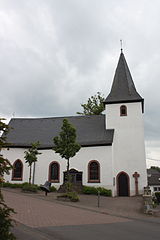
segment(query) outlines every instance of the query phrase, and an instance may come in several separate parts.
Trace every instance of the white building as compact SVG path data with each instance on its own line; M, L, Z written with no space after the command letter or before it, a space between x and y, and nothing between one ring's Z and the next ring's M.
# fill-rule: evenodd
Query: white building
M74 125L77 131L77 141L81 146L80 151L70 161L70 168L78 171L74 181L80 181L83 185L94 186L101 186L112 190L113 196L131 196L143 193L143 187L147 185L147 179L145 153L144 139L143 120L144 101L137 92L123 53L121 52L117 68L115 74L111 91L105 101L105 113L102 115L80 116L65 117L70 123ZM53 138L59 134L62 125L63 117L55 117L51 118L34 118L30 119L26 118L12 118L9 124L11 128L7 140L10 144L10 150L5 149L3 155L8 158L13 165L14 169L9 176L5 176L6 181L19 183L28 181L29 174L29 170L28 166L25 162L24 155L24 151L30 147L32 142L38 141L41 143L39 150L42 154L38 156L38 160L36 163L34 183L39 184L43 184L47 180L51 181L57 188L63 184L64 176L64 171L66 171L66 161L52 150L53 144Z
M152 193L159 192L160 192L160 171L154 167L149 168L151 169L147 169L148 182L148 186L149 186Z

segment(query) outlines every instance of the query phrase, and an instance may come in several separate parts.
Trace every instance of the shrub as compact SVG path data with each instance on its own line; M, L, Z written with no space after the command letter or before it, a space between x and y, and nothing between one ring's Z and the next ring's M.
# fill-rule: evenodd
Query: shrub
M17 184L19 183L14 183L4 182L3 184L2 182L2 187L7 188L20 188L23 190L21 191L26 191L35 192L35 190L33 189L37 188L37 192L39 190L41 190L40 186L39 186L35 184L33 185L34 184L30 184L27 182L21 183ZM51 187L51 191L56 191L56 188L55 187ZM30 189L32 190L27 190L28 188L29 185L29 189Z
M59 199L62 199L60 198L64 199L68 199L73 202L75 202L79 201L79 197L76 192L69 192L62 194L56 197Z
M25 183L22 187L22 191L25 192L32 192L36 193L38 190L38 186L36 185L31 184L27 183Z
M21 183L17 184L19 183L14 183L4 182L3 184L2 182L2 187L7 188L22 188L22 191L25 191L36 192L39 190L41 190L40 186L39 186L35 184L33 185L34 184L30 184L27 182ZM50 187L50 192L55 192L58 190L53 186ZM27 189L31 189L32 190L27 190ZM37 191L36 190L34 189L37 189Z
M69 192L68 191L67 196L72 202L76 202L79 201L79 197L77 193L75 192Z
M98 192L96 188L95 187L83 186L82 192L85 194L90 194L97 195Z
M66 192L68 192L72 191L73 184L71 182L71 178L70 174L68 180L65 184L65 185Z
M16 238L12 233L10 230L14 225L13 224L14 222L10 217L11 214L15 213L14 209L10 208L4 203L3 199L1 199L0 202L0 239L5 240L15 240Z
M98 193L99 190L100 195L105 196L112 196L112 191L110 189L106 189L102 187L97 187L83 186L83 190L81 191L85 194L88 194L97 195Z
M56 192L58 190L53 186L50 187L50 192Z
M2 183L2 187L6 188L4 187L10 187L10 183L6 182L4 182Z
M29 184L27 182L21 183L14 183L4 182L3 184L2 182L2 187L7 188L22 188L25 184Z
M13 183L5 182L1 185L5 188L5 187L14 188L22 188L23 184Z
M112 191L110 189L106 189L102 187L98 187L97 189L100 193L100 195L105 196L112 196Z
M155 192L155 196L159 205L160 202L160 192Z

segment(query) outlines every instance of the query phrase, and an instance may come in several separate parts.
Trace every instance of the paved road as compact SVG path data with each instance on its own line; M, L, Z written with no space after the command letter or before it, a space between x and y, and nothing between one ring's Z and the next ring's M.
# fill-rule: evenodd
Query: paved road
M96 240L107 240L105 239L112 240L136 240L134 239L141 240L158 240L160 237L159 238L160 230L160 226L154 225L156 224L151 224L142 222L132 221L134 222L129 222L105 224L95 225L74 226L56 227L51 227L38 229L47 234L51 237L52 236L56 238L54 239L65 240L91 240L89 239Z
M160 233L160 224L158 223L143 221L142 219L138 220L132 220L128 218L118 217L73 207L71 206L67 206L54 202L42 200L43 199L34 198L30 195L25 195L8 191L4 191L4 197L6 202L9 206L14 208L17 213L14 218L18 223L13 231L19 240L66 240L83 240L87 239L98 240L102 240L109 239L107 240L125 239L130 240L137 238L137 239L154 240L159 239Z
M14 232L18 240L91 240L136 240L134 239L141 240L159 240L160 228L159 224L139 221L120 222L117 223L101 224L77 225L65 226L52 227L54 226L39 228L32 228L20 225L15 228L13 232Z

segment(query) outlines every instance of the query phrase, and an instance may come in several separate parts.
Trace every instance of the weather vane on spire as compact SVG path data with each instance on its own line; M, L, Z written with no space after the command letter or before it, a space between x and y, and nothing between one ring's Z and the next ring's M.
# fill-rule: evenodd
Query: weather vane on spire
M122 39L120 39L121 51L122 52L123 52L122 41Z

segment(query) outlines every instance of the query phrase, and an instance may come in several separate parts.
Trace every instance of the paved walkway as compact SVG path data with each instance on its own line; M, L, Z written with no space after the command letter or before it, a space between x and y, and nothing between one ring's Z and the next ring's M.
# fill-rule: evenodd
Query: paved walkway
M76 239L79 240L83 239L104 240L110 231L110 239L134 239L135 233L139 228L138 232L143 236L145 235L145 239L152 239L151 235L156 235L155 239L159 239L155 233L159 232L160 217L147 216L143 214L143 206L141 197L134 197L126 198L120 197L116 198L100 197L100 208L97 207L97 196L84 195L80 195L80 202L73 203L69 202L62 202L57 200L57 193L51 193L46 197L42 191L37 194L28 194L22 193L20 189L4 189L3 194L6 202L9 206L14 208L17 213L12 217L17 221L17 225L12 230L18 240L64 240L68 239L72 240ZM152 227L151 231L144 235L144 232ZM116 230L120 231L120 238ZM136 219L139 221L134 221Z
M4 190L3 193L5 201L7 205L13 208L17 213L13 217L16 221L24 224L30 227L34 227L57 226L73 225L96 224L108 223L121 222L125 222L130 220L124 218L103 214L93 211L87 211L83 209L65 205L55 201L50 201L48 197L45 197L45 200L40 198L40 197L44 198L44 196L40 194L41 195L22 194L21 192L9 191Z

